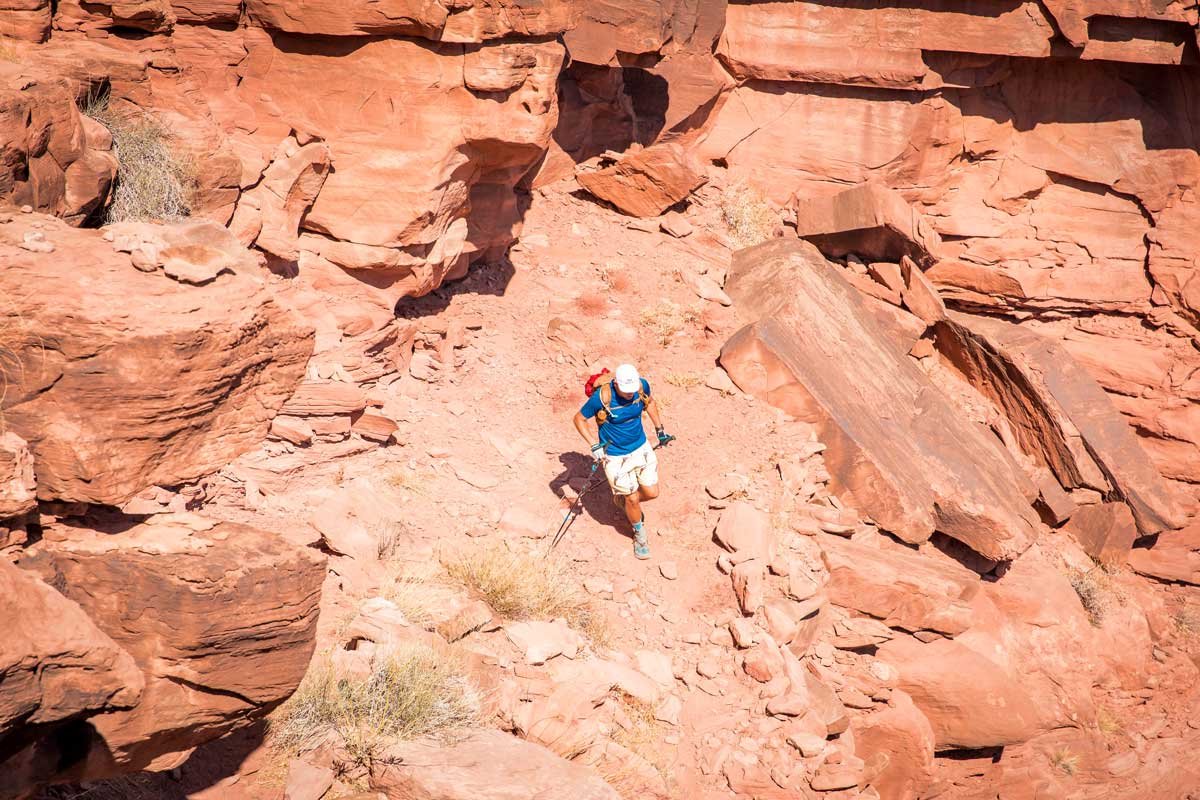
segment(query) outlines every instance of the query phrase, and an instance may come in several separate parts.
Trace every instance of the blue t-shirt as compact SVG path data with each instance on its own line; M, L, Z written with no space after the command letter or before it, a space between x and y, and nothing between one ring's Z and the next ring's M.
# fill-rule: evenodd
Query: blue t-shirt
M644 405L636 394L627 399L622 397L612 385L608 421L598 427L600 440L606 444L606 451L609 455L618 456L629 454L641 447L647 440L641 420ZM602 409L600 384L580 409L580 413L587 419L591 419ZM646 396L650 397L650 387L646 379L641 379L642 389Z

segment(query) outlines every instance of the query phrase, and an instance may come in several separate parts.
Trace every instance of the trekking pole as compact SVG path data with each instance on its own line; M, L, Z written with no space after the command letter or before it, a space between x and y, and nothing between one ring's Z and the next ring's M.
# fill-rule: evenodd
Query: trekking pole
M581 510L583 497L602 483L595 474L597 466L594 462L591 469L589 481L579 493L571 504L557 531L552 539L547 555L555 548L564 537L570 526Z

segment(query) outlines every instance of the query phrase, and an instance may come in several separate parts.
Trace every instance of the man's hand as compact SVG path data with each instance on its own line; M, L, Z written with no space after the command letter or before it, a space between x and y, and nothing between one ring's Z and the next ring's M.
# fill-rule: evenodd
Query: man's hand
M591 452L596 464L599 465L603 465L606 461L608 457L603 443L598 443L591 446Z
M675 440L675 436L666 433L664 428L658 427L656 430L659 446L664 446Z

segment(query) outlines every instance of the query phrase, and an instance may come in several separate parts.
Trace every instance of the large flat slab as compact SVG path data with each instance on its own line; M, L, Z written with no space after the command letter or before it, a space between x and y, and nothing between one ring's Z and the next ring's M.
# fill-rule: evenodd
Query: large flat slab
M843 495L890 532L907 542L920 543L939 530L991 559L1011 559L1025 550L1035 537L1039 521L1030 504L1038 491L992 435L964 418L912 360L895 352L889 331L866 308L861 297L811 243L792 240L777 240L736 253L726 286L742 318L752 322L729 339L722 351L721 362L739 387L816 426L827 447L825 458L835 492Z
M1139 531L1146 536L1184 524L1176 501L1129 424L1094 378L1056 341L1009 322L953 312L937 329L938 346L970 381L1004 411L1021 448L1050 469L1065 489L1090 488L1119 497L1130 506Z

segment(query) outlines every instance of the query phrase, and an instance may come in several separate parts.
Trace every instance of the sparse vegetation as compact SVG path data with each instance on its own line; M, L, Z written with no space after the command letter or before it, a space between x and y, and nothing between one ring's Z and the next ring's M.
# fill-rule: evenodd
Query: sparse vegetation
M379 595L395 604L409 621L415 625L424 626L432 620L432 611L443 606L451 601L455 593L445 582L445 578L437 564L420 563L416 565L393 565L389 582L382 589Z
M427 495L429 491L429 484L435 475L430 471L413 468L399 468L392 472L386 479L388 484L399 492L411 495Z
M779 214L773 210L761 192L744 181L738 181L727 187L718 200L718 207L735 243L742 247L748 247L766 241L772 237L780 219Z
M1080 759L1068 748L1060 748L1054 752L1051 758L1051 764L1057 769L1068 775L1074 775L1078 770Z
M1108 735L1112 735L1121 731L1123 727L1115 714L1106 706L1098 706L1096 715L1097 727L1101 733Z
M407 536L407 527L402 521L396 520L372 526L372 532L375 538L378 559L382 561L388 561L395 555L402 541Z
M639 324L648 330L661 345L665 346L669 344L672 338L687 326L695 323L700 319L699 311L694 308L685 307L667 300L662 300L658 305L642 309L639 316Z
M172 141L171 135L158 119L147 113L121 113L110 106L108 92L94 92L89 95L81 109L83 113L104 125L113 136L113 152L118 162L118 173L104 222L111 223L133 220L172 220L190 216L197 183L196 166Z
M1177 632L1186 637L1195 637L1200 634L1200 605L1190 604L1185 604L1174 614L1174 620Z
M694 373L679 373L673 372L667 374L665 377L666 382L670 385L685 389L696 387L702 383L702 378L698 375Z
M478 547L444 558L443 563L449 575L478 595L499 615L512 619L548 619L560 617L585 634L597 645L605 645L609 639L609 633L600 613L580 590L559 561L551 557L534 557L511 551L499 543Z
M460 664L449 651L439 651L423 644L404 644L374 658L367 678L338 677L329 661L316 661L293 696L270 724L273 746L294 755L335 733L352 763L364 767L379 759L389 742L419 737L443 735L479 722L480 701L476 690L464 675Z
M1068 576L1071 585L1078 596L1093 625L1100 626L1114 602L1122 599L1121 593L1113 585L1110 577L1100 566L1085 570L1073 568L1068 570Z
M653 763L654 759L648 749L661 739L661 726L655 716L655 710L653 706L622 692L618 696L620 715L618 725L611 738L615 742Z

